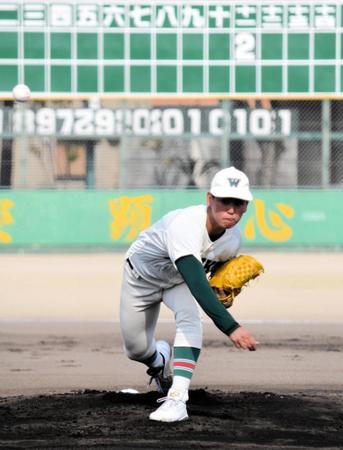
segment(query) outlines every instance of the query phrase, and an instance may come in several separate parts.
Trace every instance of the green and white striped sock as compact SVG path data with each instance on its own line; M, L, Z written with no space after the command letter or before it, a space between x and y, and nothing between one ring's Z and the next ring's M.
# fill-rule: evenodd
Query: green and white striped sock
M197 361L200 354L200 349L191 347L174 347L173 370L173 380L172 389L184 392L188 390Z

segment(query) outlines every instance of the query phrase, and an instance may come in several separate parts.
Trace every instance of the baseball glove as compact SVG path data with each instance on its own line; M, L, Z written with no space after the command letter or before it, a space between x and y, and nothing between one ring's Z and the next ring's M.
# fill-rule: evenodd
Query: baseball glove
M248 255L240 255L222 264L209 278L209 283L215 291L220 302L227 308L231 307L234 299L241 291L243 287L247 285L248 282L261 274L264 270L262 264L253 257Z

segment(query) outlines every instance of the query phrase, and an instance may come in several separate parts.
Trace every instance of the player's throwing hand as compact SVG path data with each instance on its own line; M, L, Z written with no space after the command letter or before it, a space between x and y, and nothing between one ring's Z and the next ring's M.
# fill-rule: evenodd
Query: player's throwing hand
M229 337L236 347L240 349L247 349L251 351L252 351L256 350L257 346L259 343L244 327L240 326L240 327L233 331L229 336Z

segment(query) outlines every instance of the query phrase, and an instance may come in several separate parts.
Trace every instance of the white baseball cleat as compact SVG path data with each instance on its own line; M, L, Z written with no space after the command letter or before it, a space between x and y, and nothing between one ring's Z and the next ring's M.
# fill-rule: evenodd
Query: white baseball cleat
M177 390L170 389L167 396L156 401L163 403L158 409L149 415L150 420L166 422L173 422L182 421L188 419L188 415L186 406L186 402L188 399L188 394Z
M156 342L156 350L161 354L163 361L163 366L159 367L151 367L147 370L147 374L151 376L149 384L153 382L156 384L157 389L158 393L167 394L172 382L172 378L170 372L169 361L170 363L171 351L170 346L167 341L160 340Z

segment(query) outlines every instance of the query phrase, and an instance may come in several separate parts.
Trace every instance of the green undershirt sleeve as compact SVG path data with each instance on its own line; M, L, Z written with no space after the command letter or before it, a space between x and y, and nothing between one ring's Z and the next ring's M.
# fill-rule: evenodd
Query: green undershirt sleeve
M192 255L188 255L180 258L175 262L177 268L194 297L208 316L212 319L214 323L223 333L227 335L231 334L234 330L240 326L234 319L224 306L219 302L208 282L205 271L201 263Z

